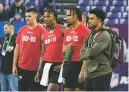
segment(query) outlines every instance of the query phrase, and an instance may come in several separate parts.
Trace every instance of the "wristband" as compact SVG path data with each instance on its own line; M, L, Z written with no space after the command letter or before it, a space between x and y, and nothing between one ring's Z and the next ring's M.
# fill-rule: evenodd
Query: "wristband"
M80 74L86 74L87 76L87 72L80 72Z

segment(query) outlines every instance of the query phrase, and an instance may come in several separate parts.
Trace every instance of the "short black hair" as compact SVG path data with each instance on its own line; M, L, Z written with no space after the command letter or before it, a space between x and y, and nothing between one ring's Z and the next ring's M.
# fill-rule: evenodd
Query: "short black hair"
M30 8L26 9L27 14L28 12L32 12L37 14L39 12L35 9L37 8Z
M67 9L70 10L70 14L72 10L73 12L73 16L76 14L77 17L80 22L82 19L82 13L79 8L75 7L71 7Z
M13 26L15 25L11 22L8 22L8 21L3 24L5 25Z
M45 12L52 13L56 19L57 22L57 16L58 18L57 13L54 9L50 8L48 8L44 10L42 14L43 16Z
M20 2L22 0L15 0L15 2Z
M106 17L106 15L104 11L100 9L94 8L96 9L92 9L90 12L90 14L94 14L99 18L101 19L101 22L105 22L104 21Z

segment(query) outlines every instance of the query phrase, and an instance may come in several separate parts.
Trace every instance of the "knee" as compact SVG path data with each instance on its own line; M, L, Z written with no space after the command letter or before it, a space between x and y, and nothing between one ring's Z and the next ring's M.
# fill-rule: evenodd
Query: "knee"
M60 87L59 85L55 84L50 84L48 87L47 91L58 91Z

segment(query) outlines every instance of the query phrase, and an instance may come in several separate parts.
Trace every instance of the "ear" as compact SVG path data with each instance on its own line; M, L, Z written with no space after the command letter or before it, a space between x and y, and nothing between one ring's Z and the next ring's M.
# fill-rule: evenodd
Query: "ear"
M14 27L12 26L9 27L11 28L9 29L14 30Z
M99 18L97 18L100 23L101 21L101 19Z
M38 14L35 14L36 17L38 17Z
M99 18L100 23L101 21L101 19Z
M34 13L31 13L36 17L38 17L38 14Z

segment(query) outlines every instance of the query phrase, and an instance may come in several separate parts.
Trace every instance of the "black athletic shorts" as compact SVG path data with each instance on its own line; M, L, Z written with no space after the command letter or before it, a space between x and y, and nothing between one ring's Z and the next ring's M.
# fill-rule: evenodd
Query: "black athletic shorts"
M50 69L49 76L49 83L52 83L59 84L58 81L60 71L53 71L55 66L58 65L63 64L59 62L60 63L53 63L53 64ZM44 61L44 66L46 62L47 61Z
M25 70L18 67L18 75L19 81L18 82L19 86L18 84L19 88L19 91L41 91L45 89L38 83L34 81L34 77L35 77L37 71L35 70L36 71Z
M109 91L110 87L110 83L112 75L112 73L108 73L108 74L103 75L93 78L86 78L86 81L84 83L84 91Z
M80 86L82 86L78 81L78 77L82 66L82 62L80 61L77 62L65 61L63 67L63 73L62 77L64 78L63 82L64 88L83 88Z

